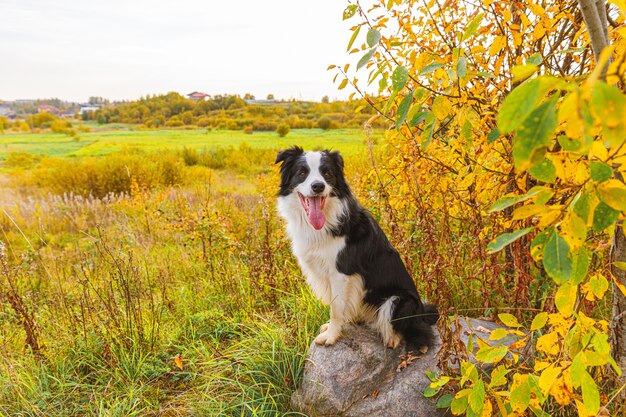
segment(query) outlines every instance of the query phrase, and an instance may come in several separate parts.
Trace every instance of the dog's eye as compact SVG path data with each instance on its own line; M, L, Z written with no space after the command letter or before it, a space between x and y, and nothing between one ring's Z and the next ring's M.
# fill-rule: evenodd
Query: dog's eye
M325 171L321 174L325 177L324 178L328 179L332 177L332 173L329 171Z
M306 176L307 172L305 170L301 170L298 172L298 176L302 178Z

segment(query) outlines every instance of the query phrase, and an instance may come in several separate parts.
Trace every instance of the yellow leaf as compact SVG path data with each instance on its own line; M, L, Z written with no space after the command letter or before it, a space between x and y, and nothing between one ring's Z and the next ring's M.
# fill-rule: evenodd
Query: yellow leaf
M545 211L540 215L538 224L537 222L537 227L541 230L553 224L561 215L561 208L558 206L552 206L550 207L546 207Z
M555 303L558 309L565 317L569 317L573 313L576 300L577 296L578 286L574 285L569 282L564 282L558 289L555 295Z
M604 145L601 141L594 141L591 146L589 156L590 159L596 158L602 161L604 161L608 159L608 151Z
M572 139L576 139L581 137L584 130L583 122L579 115L578 102L578 95L576 90L565 97L562 102L559 109L558 118L559 123L564 125L566 137L567 136Z
M551 365L542 372L538 380L538 384L543 394L546 395L551 389L553 385L556 381L562 370L562 367L556 366Z
M555 355L559 352L559 347L557 343L558 339L558 334L552 332L542 336L538 338L537 343L537 350L546 353L550 355Z
M537 24L534 29L533 32L533 40L536 41L540 39L545 35L546 31L546 30L543 25L539 24Z
M509 331L503 328L498 328L491 331L489 338L491 340L499 340L505 337L509 334Z
M623 284L619 282L617 278L613 276L612 278L613 278L614 285L618 287L624 296L626 296L626 288Z
M496 37L489 48L489 52L490 56L494 56L496 55L506 46L507 42L507 37L503 35L501 35Z
M432 111L439 121L440 120L444 119L449 113L451 109L452 105L450 101L447 97L443 96L439 96L435 98L432 108Z
M526 205L518 208L514 211L512 216L512 220L520 220L528 218L539 214L545 212L546 207L541 205Z
M576 399L575 402L577 409L578 413L578 417L588 417L589 415L587 411L587 409L584 403Z
M182 354L174 357L174 362L177 367L181 370L183 370Z
M626 210L626 185L622 182L616 179L610 179L598 185L598 193L602 201L615 210L624 211Z
M576 249L582 246L586 238L587 232L587 228L585 223L579 216L572 212L569 212L561 224L561 235L566 241L571 249Z
M533 320L530 329L532 331L537 330L543 327L546 323L548 319L548 313L546 312L542 312L537 315Z
M489 399L486 399L484 403L481 415L481 417L491 417L493 412L493 408L491 402L490 403Z
M572 393L564 377L556 379L549 392L559 405L564 406L570 404L572 400Z
M513 82L521 82L529 77L537 71L537 66L530 64L526 64L524 65L519 65L515 66L512 70L513 78Z
M512 315L507 313L502 313L498 315L499 319L503 322L503 324L509 327L522 327L515 316Z

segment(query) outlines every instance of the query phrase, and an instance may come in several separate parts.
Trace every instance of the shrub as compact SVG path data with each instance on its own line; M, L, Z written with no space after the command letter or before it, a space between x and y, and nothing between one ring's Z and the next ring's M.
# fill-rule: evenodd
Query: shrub
M180 119L178 116L172 116L165 124L165 126L170 127L179 127L184 125L184 124Z
M196 149L184 147L182 151L181 150L181 155L185 164L185 165L190 166L196 165L199 163L200 159L200 154Z
M247 125L243 130L244 133L247 134L252 134L254 131L254 129L252 125Z
M327 130L331 128L331 124L332 122L330 118L326 117L321 117L318 121L318 127L324 130Z
M20 152L14 152L8 154L4 163L5 166L11 168L29 168L36 164L35 163L39 162L41 158L39 156L35 156L31 154Z
M204 117L200 117L197 121L197 125L200 127L206 127L210 125L211 123L211 119L205 116Z
M280 123L282 124L279 124L276 130L280 137L284 137L288 134L290 130L289 125L285 123Z

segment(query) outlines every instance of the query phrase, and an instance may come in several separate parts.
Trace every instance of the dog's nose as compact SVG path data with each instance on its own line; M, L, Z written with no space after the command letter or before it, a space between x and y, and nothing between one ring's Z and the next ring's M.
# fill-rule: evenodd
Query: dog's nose
M318 193L319 193L323 192L325 188L325 184L322 182L314 182L311 186L313 192Z

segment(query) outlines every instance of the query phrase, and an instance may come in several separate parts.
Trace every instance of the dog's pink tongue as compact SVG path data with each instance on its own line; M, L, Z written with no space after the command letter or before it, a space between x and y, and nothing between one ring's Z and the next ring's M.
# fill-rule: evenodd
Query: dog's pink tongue
M314 229L319 230L323 227L325 223L325 219L324 214L321 207L322 197L308 197L309 206L308 219L310 223Z

